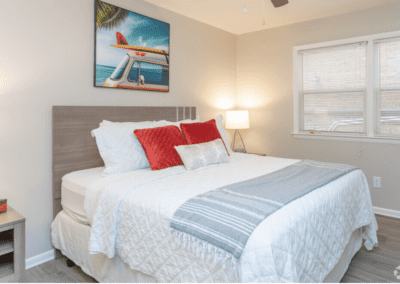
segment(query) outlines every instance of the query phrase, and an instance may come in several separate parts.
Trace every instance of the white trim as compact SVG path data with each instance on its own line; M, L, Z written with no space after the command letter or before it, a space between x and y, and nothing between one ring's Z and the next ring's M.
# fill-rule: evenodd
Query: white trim
M366 91L366 88L358 88L354 89L340 89L320 90L316 90L302 91L303 94L323 94L340 93L352 93L356 92L357 93L361 93Z
M293 75L294 81L293 85L294 93L294 130L295 133L299 132L300 128L300 100L299 96L301 87L302 77L303 72L302 71L302 59L301 61L302 55L298 54L296 49L294 49L293 60L294 67L293 70Z
M330 47L328 46L347 44L351 43L355 43L363 41L367 41L387 38L394 37L399 37L400 35L400 31L393 31L395 32L391 32L376 34L371 35L352 38L349 38L332 41L317 43L294 47L294 51L297 53L299 50L310 49L325 47Z
M398 37L394 37L377 40L374 40L374 44L376 44L382 42L389 42L396 41L400 40L400 37L396 36Z
M312 52L316 51L317 52L321 50L324 50L332 48L341 48L339 47L347 48L348 46L361 45L367 45L368 43L367 39L366 41L346 43L334 45L324 47L308 48L298 50L298 53L301 54L307 52Z
M344 134L342 135L333 134L331 135L318 134L314 133L315 134L303 133L292 133L292 134L294 138L303 139L327 140L342 141L364 142L373 143L399 144L400 144L400 138L392 137L383 137L377 136L373 137L363 136L352 136Z
M46 262L53 260L55 257L55 253L54 249L53 249L46 252L35 256L28 259L26 259L26 269L30 269L31 268L39 265Z
M373 116L374 122L373 120L374 127L373 132L373 136L375 136L380 133L381 124L380 123L381 116L380 113L380 101L379 84L380 86L379 70L380 66L379 65L380 60L379 59L379 51L375 43L372 48L373 48L372 52L373 60L372 64L373 66L373 82L370 82L373 84L372 88L372 92L374 107L374 118Z
M375 131L375 125L376 121L375 110L374 89L374 49L374 45L372 41L370 41L367 47L366 62L367 73L366 76L366 91L364 95L365 101L365 111L364 115L365 123L365 128L364 128L366 132L368 137L374 137Z
M398 91L400 90L400 86L389 86L385 88L379 88L381 92L382 91Z
M377 207L374 206L373 208L374 214L377 214L394 218L400 219L400 211L389 209Z

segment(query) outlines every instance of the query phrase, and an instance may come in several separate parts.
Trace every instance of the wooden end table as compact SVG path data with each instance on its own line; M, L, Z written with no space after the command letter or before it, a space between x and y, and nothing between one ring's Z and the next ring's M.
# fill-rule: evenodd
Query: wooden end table
M0 282L19 282L25 277L25 218L12 208L13 207L8 206L8 210L4 213L0 213Z

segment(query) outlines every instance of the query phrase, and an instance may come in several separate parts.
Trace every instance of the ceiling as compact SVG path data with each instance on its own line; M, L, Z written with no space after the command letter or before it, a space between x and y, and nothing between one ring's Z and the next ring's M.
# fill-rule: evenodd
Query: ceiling
M289 0L289 4L278 8L274 8L270 0L143 0L155 5L210 25L237 35L270 28L316 19L370 8L390 3L398 2L400 0ZM248 13L242 13L245 5ZM266 22L263 26L263 18Z

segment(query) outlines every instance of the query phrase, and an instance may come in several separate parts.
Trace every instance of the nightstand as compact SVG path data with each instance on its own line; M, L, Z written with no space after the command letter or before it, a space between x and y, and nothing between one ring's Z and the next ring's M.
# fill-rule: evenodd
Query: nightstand
M25 277L25 218L8 205L8 209L5 213L0 213L0 282L19 282Z

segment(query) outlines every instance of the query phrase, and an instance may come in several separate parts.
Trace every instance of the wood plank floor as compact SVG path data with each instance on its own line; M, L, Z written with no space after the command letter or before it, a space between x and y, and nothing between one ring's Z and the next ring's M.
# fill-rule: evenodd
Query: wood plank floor
M395 282L400 282L394 275L394 271L400 264L400 220L384 216L376 215L379 228L378 235L379 246L370 252L363 248L356 254L351 263L347 272L342 279L343 284L350 282L357 283ZM25 282L36 283L76 283L81 282L83 283L96 282L96 280L86 274L78 267L71 268L67 267L65 258L54 260L30 269L26 271L26 277Z
M66 263L66 258L62 256L62 258L49 261L40 265L27 270L23 283L93 283L97 282L96 280L83 272L78 266L72 267L68 267Z
M370 283L383 282L400 283L400 280L394 276L394 270L400 266L400 220L384 216L376 215L379 229L378 230L378 246L371 251L367 251L364 247L357 253L350 264L349 268L343 278L341 282L353 282L358 283L365 282ZM400 273L399 269L398 276Z

